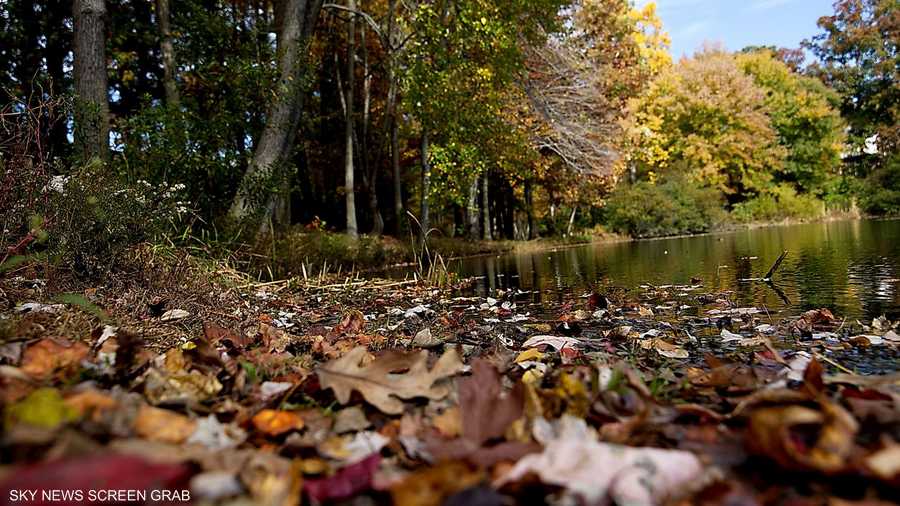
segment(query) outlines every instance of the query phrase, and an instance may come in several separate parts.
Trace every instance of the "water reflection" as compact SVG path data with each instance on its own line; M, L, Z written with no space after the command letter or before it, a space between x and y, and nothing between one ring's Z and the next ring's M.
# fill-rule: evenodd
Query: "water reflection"
M688 284L693 277L701 278L708 290L730 290L740 304L764 305L772 311L794 312L819 307L828 307L849 318L869 318L884 314L893 319L900 318L900 299L897 288L900 275L900 221L841 221L835 222L751 229L727 234L610 244L599 244L528 254L517 254L466 259L453 265L462 276L479 276L476 289L481 295L512 287L531 292L534 302L559 301L603 283L629 288L643 284ZM783 249L790 253L775 276L777 290L763 283L747 283L739 280L762 277Z

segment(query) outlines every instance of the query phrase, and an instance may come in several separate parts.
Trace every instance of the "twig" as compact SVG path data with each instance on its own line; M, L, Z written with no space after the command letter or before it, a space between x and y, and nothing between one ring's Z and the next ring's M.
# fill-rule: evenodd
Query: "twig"
M784 250L771 267L763 279L765 281L770 281L776 270L778 269L788 253L787 250Z
M848 374L854 375L857 374L853 371L828 358L816 352L815 356L816 358L825 362Z

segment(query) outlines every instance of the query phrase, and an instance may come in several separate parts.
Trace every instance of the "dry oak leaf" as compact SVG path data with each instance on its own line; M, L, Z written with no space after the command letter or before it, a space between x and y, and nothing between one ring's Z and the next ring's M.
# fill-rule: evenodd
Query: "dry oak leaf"
M371 404L386 414L401 414L405 406L401 400L422 397L435 400L443 398L450 392L447 384L436 384L441 380L461 372L464 366L455 350L446 351L429 372L427 365L428 352L424 351L413 354L390 352L380 356L368 365L359 365L367 355L366 347L357 347L342 357L326 364L316 370L322 389L331 388L340 404L345 404L349 401L352 391L356 390Z
M268 435L275 436L297 429L302 429L304 425L303 419L295 412L270 409L264 409L254 415L251 421L254 427L259 431Z
M185 416L169 410L143 405L139 410L134 422L134 430L137 435L148 440L173 444L181 444L192 435L196 428L196 421L192 420Z
M87 357L89 350L87 346L80 342L64 345L50 339L42 339L27 348L23 354L21 370L32 378L41 379L47 379L58 371L73 369L77 367L81 360Z

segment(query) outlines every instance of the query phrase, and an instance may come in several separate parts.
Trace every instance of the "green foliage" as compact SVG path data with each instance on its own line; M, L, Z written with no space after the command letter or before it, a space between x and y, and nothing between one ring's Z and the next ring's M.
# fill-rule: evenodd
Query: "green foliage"
M820 200L813 196L800 194L789 184L780 184L767 189L751 199L735 205L732 211L732 216L736 221L745 223L754 222L776 221L788 219L801 220L809 220L824 216L824 203Z
M880 216L895 216L900 215L900 155L895 155L881 168L875 171L863 184L863 190L860 196L860 206L865 213Z
M234 141L225 134L231 127L232 116L225 115L203 118L190 111L179 111L166 107L155 107L148 104L142 111L120 123L121 131L128 142L123 143L120 150L112 159L112 167L123 179L135 183L141 180L157 185L174 182L185 186L184 196L201 216L209 218L221 215L227 208L240 180L240 167L245 167L250 153L243 149L236 149Z
M109 321L109 316L105 311L82 295L75 293L61 293L53 299L59 302L75 306L88 313L96 317L102 321Z
M722 221L724 215L720 194L715 188L701 187L683 178L675 178L659 184L643 181L630 185L620 185L611 195L606 206L607 224L613 231L630 235L634 237L655 237L671 235L703 233L711 230Z
M834 15L821 17L817 23L823 32L804 44L819 61L811 67L811 73L818 75L841 95L841 111L851 128L851 140L858 151L862 149L865 139L877 133L882 154L891 154L900 144L900 87L896 86L900 78L900 3L896 0L837 0L834 4Z
M739 69L732 55L721 51L712 51L700 54L662 72L642 96L632 102L627 127L629 144L628 157L641 170L642 176L652 180L658 174L681 172L706 185L717 187L733 201L739 201L744 194L760 190L766 186L774 169L781 166L785 157L785 149L780 145L766 110L764 91Z
M795 183L800 191L809 192L818 190L828 177L836 171L840 163L840 155L845 138L843 122L837 110L831 106L840 100L836 93L816 79L796 74L769 49L735 55L736 61L740 68L754 79L755 83L765 91L765 104L773 127L777 133L779 143L788 151L783 166L775 167L774 180Z
M29 248L21 253L27 256L41 255L56 265L83 276L95 276L107 272L126 248L136 243L151 239L177 222L181 213L186 211L179 197L180 186L152 186L146 182L137 186L126 185L108 171L102 163L96 159L68 176L58 176L46 179L38 200L12 207L17 211L4 213L3 221L11 225L12 237L34 236L36 240L23 244ZM32 172L25 168L18 168L23 173Z

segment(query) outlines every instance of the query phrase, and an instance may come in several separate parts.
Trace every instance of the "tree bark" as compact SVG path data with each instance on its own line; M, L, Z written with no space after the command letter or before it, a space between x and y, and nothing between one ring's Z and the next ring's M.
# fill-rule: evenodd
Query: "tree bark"
M567 237L571 236L572 234L574 223L575 218L577 211L577 206L573 206L568 222L566 234Z
M371 121L371 85L372 77L369 66L369 53L366 38L367 30L364 24L361 33L361 42L363 53L363 71L364 79L363 94L363 117L361 129L361 144L362 148L361 157L368 196L368 203L369 211L372 217L372 228L370 234L380 236L384 230L384 220L379 206L377 190L378 171L379 163L370 161L369 136L369 129ZM379 147L384 145L380 142Z
M528 240L533 240L536 236L534 214L533 189L531 179L525 179L524 194L527 219L527 232L526 236Z
M397 113L397 97L399 85L397 81L395 68L396 62L395 48L396 38L395 32L396 22L396 0L389 0L388 9L388 21L387 36L390 47L390 53L387 68L387 79L389 86L387 101L387 113L389 117L392 174L393 178L395 233L399 235L403 221L403 210L402 187L400 163L399 128Z
M347 71L345 95L345 195L346 217L346 234L352 238L358 238L358 229L356 217L355 200L354 165L353 132L353 117L355 74L355 14L350 14L347 30ZM348 0L347 5L351 11L356 9L355 0Z
M482 210L481 208L483 222L482 229L482 236L483 240L492 240L492 231L490 213L490 204L488 186L489 188L489 179L488 174L486 171L481 178L481 196Z
M467 215L468 237L471 239L478 239L480 235L479 223L478 191L480 178L476 175L470 183L467 206Z
M157 17L160 39L160 48L164 73L163 80L166 102L167 106L178 109L180 103L180 97L176 82L176 74L177 70L170 24L170 4L169 0L156 0L157 12Z
M421 189L421 199L420 218L421 234L423 241L430 228L429 205L429 201L431 168L429 158L429 139L427 131L423 130L421 141L421 162L422 166Z
M280 72L279 80L275 90L275 97L267 110L267 121L257 145L251 162L243 178L238 192L233 201L229 214L233 219L245 219L258 209L263 210L262 223L266 223L274 211L277 196L267 191L268 185L276 170L286 162L293 149L303 105L303 91L301 86L304 69L303 60L304 49L318 18L323 0L286 0L281 33L278 40L278 61Z
M109 106L108 101L105 50L105 20L106 12L104 0L74 0L74 62L75 106L75 139L77 152L85 161L97 157L104 160L108 158L109 144Z

